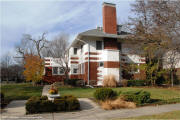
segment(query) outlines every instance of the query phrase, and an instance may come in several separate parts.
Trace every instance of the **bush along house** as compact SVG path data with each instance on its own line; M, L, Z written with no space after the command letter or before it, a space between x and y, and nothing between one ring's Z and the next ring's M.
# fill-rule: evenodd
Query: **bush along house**
M103 20L103 27L98 27L95 29L88 30L84 32L78 34L74 41L72 43L68 50L69 61L68 65L70 69L69 76L70 79L82 79L87 85L91 84L101 86L104 76L109 75L114 75L117 82L123 79L123 74L125 74L122 64L127 64L127 65L132 63L137 65L145 63L145 58L131 53L130 46L134 45L124 38L130 34L122 30L122 26L117 24L116 12L116 8L115 4L107 3L103 3L103 8L102 12ZM55 58L49 58L45 58L45 73L44 80L49 82L62 81L65 76L63 71L60 65L56 62ZM145 75L143 71L137 69L130 73L135 79L144 79Z

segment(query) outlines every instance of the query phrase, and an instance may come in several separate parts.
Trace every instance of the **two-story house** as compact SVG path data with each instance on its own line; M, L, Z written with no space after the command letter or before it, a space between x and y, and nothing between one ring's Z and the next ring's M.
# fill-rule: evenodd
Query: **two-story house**
M84 32L78 34L77 36L70 46L68 50L69 60L68 64L70 69L69 76L72 79L83 79L87 85L92 81L96 81L96 85L102 85L103 78L107 75L114 75L118 83L122 79L122 75L123 71L122 64L127 63L133 63L138 65L145 63L145 58L131 53L131 48L126 46L133 46L135 43L128 41L125 37L129 35L126 31L122 31L122 25L117 25L116 8L116 4L107 3L103 3L103 8L102 12L103 20L103 27L98 27L95 29L88 30ZM46 81L59 81L64 78L64 74L62 70L59 65L55 62L54 58L45 58L45 68L46 66L45 75ZM137 70L133 72L134 79L144 79L144 71Z

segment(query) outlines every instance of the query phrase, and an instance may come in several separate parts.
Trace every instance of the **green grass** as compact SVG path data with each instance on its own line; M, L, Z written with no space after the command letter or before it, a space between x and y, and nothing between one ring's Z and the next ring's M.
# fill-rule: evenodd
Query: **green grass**
M32 96L41 96L41 94L43 86L33 86L32 84L26 83L22 83L24 84L5 84L1 85L1 91L5 94L5 98L12 100L22 100L27 99ZM180 95L180 90L170 89L165 88L141 87L121 87L117 88L114 88L112 89L118 92L122 91L128 91L143 90L147 91L151 93L151 99L169 100L169 99L171 100L170 103L174 103L174 98L176 103L176 101L180 102ZM69 87L65 86L59 88L59 93L62 95L74 95L75 97L84 98L93 98L93 94L97 88L87 88ZM179 98L178 100L176 100L176 98ZM162 103L165 104L167 103Z
M147 91L151 93L151 98L153 99L157 99L166 100L171 99L180 98L180 91L178 90L162 88L149 88L143 87L145 88L140 87L142 88L130 87L123 87L119 88L114 88L112 89L118 92L123 91L121 92L128 91L143 90ZM98 88L80 88L66 87L63 87L59 88L59 91L61 95L65 95L70 94L80 98L86 97L87 98L92 98L94 91Z
M92 98L93 96L94 91L95 93L96 88L83 88L69 87L60 87L59 89L59 93L62 95L70 95L68 94L73 95L76 97L81 98Z
M112 119L115 120L133 120L146 119L147 120L148 119L152 119L150 120L155 119L178 119L176 120L180 119L180 111L171 111L173 112L168 112L155 115L142 116L130 118L122 119Z
M22 83L20 84L5 84L1 85L1 91L4 93L6 101L7 100L25 100L31 97L32 96L41 96L43 86L33 86L32 84L26 83Z

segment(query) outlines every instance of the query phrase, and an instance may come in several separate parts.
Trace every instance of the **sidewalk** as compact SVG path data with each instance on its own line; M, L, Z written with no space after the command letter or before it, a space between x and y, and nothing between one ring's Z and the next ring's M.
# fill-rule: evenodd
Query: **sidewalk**
M79 98L81 109L80 111L70 112L48 113L27 115L25 115L25 103L26 101L19 100L17 101L12 101L6 108L4 113L2 113L2 120L20 120L18 119L25 120L69 120L109 120L113 118L123 118L140 116L147 115L151 115L178 110L180 110L180 103L176 104L163 105L155 106L149 106L141 107L133 109L125 109L111 110L107 111L102 109L95 103L91 100L87 98Z

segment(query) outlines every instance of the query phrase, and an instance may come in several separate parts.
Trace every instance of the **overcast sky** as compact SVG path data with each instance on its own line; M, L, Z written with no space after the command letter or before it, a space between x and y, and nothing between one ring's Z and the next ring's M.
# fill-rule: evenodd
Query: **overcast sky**
M133 0L94 0L55 0L57 1L49 0L16 0L18 1L12 0L13 1L7 0L2 1L0 7L0 31L1 49L0 56L9 52L14 55L15 51L15 47L20 41L22 37L22 34L30 34L34 36L32 37L37 37L44 32L48 32L47 36L48 40L50 40L57 35L63 32L69 34L72 41L78 33L91 29L96 28L96 26L102 26L102 2L109 2L116 4L118 23L122 23L128 20L128 16L131 15L130 10L130 4L133 3Z

